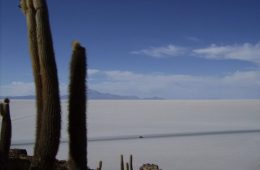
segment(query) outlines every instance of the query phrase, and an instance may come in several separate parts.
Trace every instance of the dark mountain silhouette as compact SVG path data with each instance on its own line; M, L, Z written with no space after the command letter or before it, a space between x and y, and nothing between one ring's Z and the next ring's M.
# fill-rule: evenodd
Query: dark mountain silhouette
M161 100L164 98L157 97L145 98L141 98L137 96L131 96L117 95L109 93L102 93L98 91L90 89L88 89L88 99L99 100L137 100L141 99L150 100ZM27 95L25 96L0 96L0 99L3 99L7 97L11 99L35 99L35 96L33 95ZM61 99L67 99L68 97L67 95L63 95L62 94Z

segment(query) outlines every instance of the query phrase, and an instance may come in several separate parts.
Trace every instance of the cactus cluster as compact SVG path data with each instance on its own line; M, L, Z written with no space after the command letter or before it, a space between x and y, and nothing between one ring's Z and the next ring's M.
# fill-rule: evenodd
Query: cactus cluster
M56 64L55 59L53 46L51 32L49 22L47 5L44 0L21 0L20 3L21 8L25 15L27 23L31 56L35 82L37 101L37 125L35 146L34 153L34 158L30 169L37 169L41 170L48 169L52 169L54 164L55 159L58 149L59 145L61 121L61 111L59 93L59 88Z
M122 170L126 170L124 169L129 170L133 170L133 156L131 155L130 154L129 163L128 162L124 163L124 159L122 154L120 157L120 169Z
M36 91L37 120L36 137L33 160L31 164L31 169L43 170L48 169L54 169L55 158L58 150L60 137L61 119L61 112L59 92L59 87L57 71L50 27L49 21L47 4L45 0L20 0L20 6L26 18L29 41L29 45ZM85 49L78 43L74 43L73 50L73 54L71 64L71 79L69 91L70 92L69 103L69 124L70 146L70 156L69 160L72 170L76 169L85 170L87 169L87 154L86 113L86 84L85 80L86 76L86 60Z
M61 119L61 111L59 91L59 85L56 65L48 14L48 8L45 0L20 0L20 7L26 18L30 53L35 84L36 102L37 113L36 120L36 137L34 149L34 153L29 170L52 170L59 169L55 163L56 159L55 159L58 149L60 141ZM87 127L86 123L87 101L87 88L86 84L87 70L87 61L85 48L80 45L80 43L75 41L73 44L73 49L70 67L69 100L68 109L69 156L68 165L65 169L74 170L90 170L87 165ZM0 102L0 113L2 117L2 121L0 145L0 170L9 168L8 161L11 142L11 134L12 130L9 105L9 99L5 99L4 102ZM121 155L121 160L120 164L121 170L133 170L133 157L130 155L129 163L124 163L123 155ZM102 170L102 161L100 161L97 170ZM19 169L23 169L21 166Z

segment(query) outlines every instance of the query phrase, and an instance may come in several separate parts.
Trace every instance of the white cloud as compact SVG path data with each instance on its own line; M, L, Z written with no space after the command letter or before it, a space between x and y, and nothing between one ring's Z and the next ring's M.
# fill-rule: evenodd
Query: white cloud
M35 87L34 82L28 82L14 81L9 84L3 85L0 86L0 96L4 96L2 97L9 96L19 96L34 95L35 93ZM60 88L60 94L62 95L67 94L68 89L68 85L64 83L60 83L59 90Z
M185 53L186 52L186 48L169 44L170 45L159 47L151 47L149 48L136 51L133 51L130 53L134 54L138 54L150 56L156 58L160 58L173 57L181 55Z
M166 46L156 47L151 47L149 48L131 52L132 54L145 55L150 56L156 58L164 58L181 56L185 55L190 56L194 56L203 58L207 59L224 60L230 59L237 60L246 61L254 63L260 65L260 42L255 44L249 43L238 44L226 45L222 45L211 44L210 46L202 48L194 48L194 49L187 47L183 47L170 44ZM186 37L194 41L198 40L196 37Z
M252 62L258 64L260 64L260 43L253 44L249 43L245 43L243 44L238 44L222 46L218 46L214 44L210 45L209 47L197 49L194 49L193 52L196 56L203 57L207 59L231 59L247 61Z
M142 74L129 71L110 70L108 71L99 70L94 74L90 74L89 85L90 88L102 92L123 95L134 95L142 97L148 97L157 96L166 98L185 99L206 99L210 98L231 99L256 98L260 99L260 71L255 71L237 72L220 77L204 76L181 75L177 74ZM0 86L0 96L15 96L30 95L34 94L34 82L14 82L10 84ZM67 94L67 84L62 83L60 86L60 94Z
M91 76L98 73L100 71L97 69L89 69L87 70L88 76Z
M126 95L136 95L141 97L145 97L158 96L168 98L227 98L260 98L260 71L238 72L221 77L198 76L186 75L179 75L173 74L169 75L161 74L143 74L135 73L128 71L100 71L104 77L104 81L96 83L90 83L90 87L94 89L102 92L106 92L115 94Z
M22 82L17 81L13 82L11 84L5 85L0 86L0 95L3 96L18 96L29 95L33 95L34 93L34 83L30 82Z

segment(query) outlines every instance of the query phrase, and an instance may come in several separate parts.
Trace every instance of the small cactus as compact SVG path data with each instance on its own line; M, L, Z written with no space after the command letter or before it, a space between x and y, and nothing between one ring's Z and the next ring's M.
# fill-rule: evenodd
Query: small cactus
M10 112L9 103L9 99L5 99L3 103L0 103L0 113L3 118L2 119L1 133L0 148L0 169L6 169L6 165L7 167L9 153L11 142L12 128L11 123Z
M102 170L102 161L100 161L98 166L97 169L98 170Z
M124 162L123 155L121 155L120 158L120 163L121 161L120 166L121 170L124 170Z
M130 170L133 170L133 157L134 156L130 155L130 163L129 161L130 165Z
M126 163L126 170L129 170L129 163Z

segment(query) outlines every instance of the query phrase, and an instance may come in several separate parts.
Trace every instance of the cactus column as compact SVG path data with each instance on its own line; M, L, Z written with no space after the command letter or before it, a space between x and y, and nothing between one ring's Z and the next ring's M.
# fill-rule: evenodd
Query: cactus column
M86 115L86 98L87 100L86 93L86 73L87 67L85 49L77 42L73 42L73 51L70 68L71 73L70 74L69 97L69 126L68 130L69 134L69 169L74 170L87 170L87 138Z
M26 17L27 28L29 40L29 46L31 58L31 60L34 78L35 84L36 99L37 119L36 127L37 125L35 148L35 150L39 150L36 148L39 146L39 142L41 125L41 119L43 108L42 88L42 84L40 70L40 64L38 52L37 37L36 29L35 12L36 12L33 6L33 2L30 0L22 0L20 3L21 8Z
M44 103L43 108L42 117L42 122L40 132L39 146L35 152L36 159L40 159L39 165L39 169L51 169L53 165L58 149L59 144L61 123L61 116L60 114L61 110L60 105L59 90L57 72L53 46L51 33L48 16L48 11L46 2L43 0L33 0L34 9L36 10L35 16L37 37L38 51L40 62L42 86L42 94Z
M42 106L42 112L38 112L38 121L40 118L41 122L37 121L37 136L34 154L34 158L31 167L31 169L43 170L48 169L53 169L55 159L58 149L60 136L61 118L60 112L61 112L60 104L59 91L57 71L52 40L51 32L49 22L47 5L45 0L21 0L21 6L23 11L27 11L27 8L31 8L33 12L31 17L32 23L35 22L36 27L34 31L36 32L37 46L38 51L41 82L42 87L41 88L43 105ZM36 42L34 41L34 45L36 46Z

